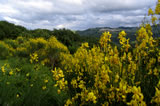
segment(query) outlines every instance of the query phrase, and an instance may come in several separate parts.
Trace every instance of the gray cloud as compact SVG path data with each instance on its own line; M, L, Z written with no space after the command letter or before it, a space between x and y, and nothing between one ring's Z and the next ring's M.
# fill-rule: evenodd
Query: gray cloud
M145 14L147 14L147 9L154 6L157 0L1 0L0 3L0 20L6 20L13 23L24 26L31 29L40 28L45 28L49 29L58 28L64 28L62 27L73 29L75 30L80 29L84 29L92 27L109 26L109 27L130 26L138 26L141 22Z
M99 12L106 12L115 11L119 11L134 10L141 9L152 6L154 3L153 0L151 3L151 0L91 0L93 1L89 0L87 0L85 1L92 4L90 6L91 10Z

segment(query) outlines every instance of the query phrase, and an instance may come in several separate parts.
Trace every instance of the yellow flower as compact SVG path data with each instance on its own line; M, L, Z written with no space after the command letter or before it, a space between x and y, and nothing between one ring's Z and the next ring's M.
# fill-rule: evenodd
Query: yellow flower
M72 102L69 98L66 102L65 106L73 105L72 104Z
M121 39L127 35L125 31L123 30L119 33L119 37L117 37Z
M32 53L34 54L30 54L30 62L32 63L35 62L33 61L38 62L38 54L36 53Z
M60 88L59 90L58 88L57 93L60 94L61 92Z
M155 23L157 19L157 17L156 16L152 16L151 21L152 19L152 24L156 24Z
M143 39L147 40L149 40L145 38L148 38L148 34L145 28L144 27L140 27L142 28L138 31L138 35L137 39L138 41L142 41Z
M12 69L9 73L9 75L13 75L13 71Z
M44 86L43 85L42 90L44 90L48 87Z
M117 74L116 74L114 82L117 83L119 79L119 75Z
M16 97L19 98L19 94L17 94Z
M156 68L155 67L153 71L155 76L158 76L159 72L158 74L158 69Z
M158 2L155 9L155 13L159 15L160 13L160 0L158 0Z
M9 83L11 82L6 82L7 85L11 84Z
M111 37L112 35L108 32L104 32L101 37L99 41L99 42L102 48L103 46L103 48L107 47L109 41L110 42L111 41Z
M159 103L160 105L160 91L156 86L155 90L156 88L155 96L152 98L151 103L154 102L158 105Z
M5 67L3 66L2 65L1 69L4 74L5 72Z
M71 83L75 89L76 88L77 88L78 85L76 80L74 78L71 82Z
M33 87L33 84L31 84L30 87Z
M132 55L131 52L129 52L127 58L128 56L128 60L130 63L132 59Z
M48 83L48 82L47 78L45 81L44 79L44 83Z
M27 72L26 77L29 77L30 74L28 73Z
M93 92L89 92L87 96L86 102L87 101L93 101L93 103L94 103L98 102L96 101L97 97L95 96Z
M124 32L126 31L121 31L119 34L118 39L119 37L119 41L122 46L122 48L126 49L124 50L128 52L128 48L130 48L129 39L130 38L126 39L125 36L128 35Z
M18 68L16 68L16 71L18 72L22 71Z
M158 61L160 64L160 56L158 56Z
M150 8L149 7L148 14L149 15L153 15L154 13L152 9Z
M82 89L86 86L84 84L86 83L82 80L80 80L79 87L80 88Z
M151 75L152 73L152 69L150 69L148 73L148 75Z
M81 47L85 48L89 48L89 46L87 42L84 43L83 42Z

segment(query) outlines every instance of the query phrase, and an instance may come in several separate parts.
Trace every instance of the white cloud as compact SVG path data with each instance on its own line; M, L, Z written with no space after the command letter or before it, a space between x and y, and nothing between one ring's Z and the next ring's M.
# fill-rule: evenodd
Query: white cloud
M135 26L140 24L142 20L144 15L147 14L147 9L154 6L157 0L3 0L1 1L0 2L0 17L6 20L17 24L26 26L28 28L46 28L50 29L57 28L62 28L81 29L85 29L91 27L107 26L112 27L118 27L123 25L126 26Z
M0 14L9 15L17 14L18 12L19 11L13 8L9 5L6 5L0 4Z
M82 5L83 1L84 0L60 0L61 2L68 3L74 5Z
M12 22L16 24L19 24L21 22L19 20L8 17L3 17L4 19L10 22Z
M65 26L61 24L59 25L57 25L56 28L64 28Z

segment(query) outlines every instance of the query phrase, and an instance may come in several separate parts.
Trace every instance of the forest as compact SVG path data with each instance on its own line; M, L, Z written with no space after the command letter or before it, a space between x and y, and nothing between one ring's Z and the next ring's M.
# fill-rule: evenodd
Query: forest
M159 27L160 23L160 0L158 0L154 11L150 8L148 11L148 15L150 18L150 22L143 23L137 28L123 28L125 27L118 28L119 32L114 32L104 31L100 33L98 28L93 29L89 29L85 31L73 31L69 29L55 29L51 30L43 29L38 29L30 30L22 26L17 25L4 21L0 21L0 105L5 106L64 106L102 106L127 106L125 105L134 106L151 106L160 105L160 31Z

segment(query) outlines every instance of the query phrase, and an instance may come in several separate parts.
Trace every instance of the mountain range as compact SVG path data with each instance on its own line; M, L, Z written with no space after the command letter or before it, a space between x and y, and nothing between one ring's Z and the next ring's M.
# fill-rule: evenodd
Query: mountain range
M113 42L119 42L118 36L119 32L121 32L123 30L127 33L126 37L131 39L129 40L131 41L135 41L136 39L137 30L141 27L120 27L116 28L104 27L98 27L96 28L91 28L84 30L80 31L79 29L77 32L80 36L97 37L99 38L102 34L104 32L109 32L113 35L112 36L111 38ZM153 34L154 37L160 37L160 26L159 24L156 26L152 26Z

